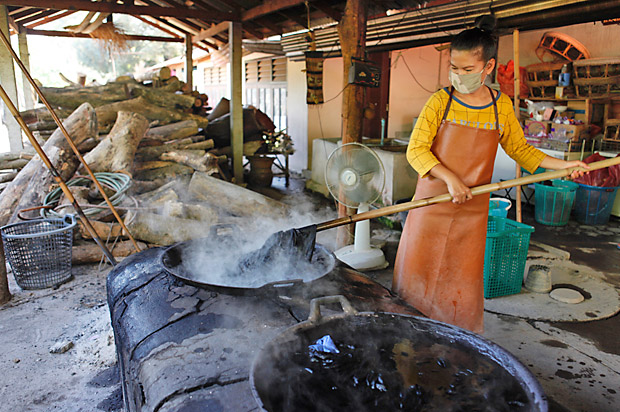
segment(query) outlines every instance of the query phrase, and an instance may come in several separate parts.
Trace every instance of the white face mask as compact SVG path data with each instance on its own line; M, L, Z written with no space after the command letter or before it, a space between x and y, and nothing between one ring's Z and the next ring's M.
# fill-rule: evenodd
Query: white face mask
M482 75L485 69L483 68L481 72L477 73L459 74L454 73L451 69L449 72L449 79L453 87L460 93L465 94L469 94L474 92L478 89L483 85L483 80Z

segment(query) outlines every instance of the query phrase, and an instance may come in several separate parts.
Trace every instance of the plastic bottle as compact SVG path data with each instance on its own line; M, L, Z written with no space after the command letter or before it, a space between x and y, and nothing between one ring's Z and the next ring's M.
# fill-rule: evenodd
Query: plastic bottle
M558 81L558 86L563 87L569 86L570 82L570 75L567 64L564 64L561 70Z

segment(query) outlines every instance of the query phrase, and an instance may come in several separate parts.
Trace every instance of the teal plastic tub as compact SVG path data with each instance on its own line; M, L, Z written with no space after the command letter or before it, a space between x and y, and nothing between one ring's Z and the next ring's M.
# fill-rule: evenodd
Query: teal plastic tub
M531 233L534 232L534 227L517 222L503 217L489 216L485 251L484 276L484 298L491 298L519 293L523 280Z
M578 184L578 189L576 194L575 209L575 216L578 222L589 225L601 225L606 224L609 220L615 199L618 187L600 187Z
M573 182L560 180L552 180L552 187L535 182L535 218L536 222L546 225L553 226L562 226L568 223L575 200L576 193L579 185Z

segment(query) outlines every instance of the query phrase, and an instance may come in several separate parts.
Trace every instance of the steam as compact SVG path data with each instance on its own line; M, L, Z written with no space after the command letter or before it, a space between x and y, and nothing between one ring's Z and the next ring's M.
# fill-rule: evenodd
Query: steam
M294 245L284 239L279 239L281 247L274 243L269 253L256 254L274 233L308 226L336 218L336 213L328 207L321 206L309 196L304 193L297 193L287 199L287 213L246 217L235 216L220 210L210 215L206 211L216 211L205 203L198 203L190 197L181 184L177 186L172 185L164 192L146 199L158 207L158 214L152 214L149 224L155 227L165 227L166 234L176 241L192 240L182 245L181 265L184 273L194 281L225 286L258 287L270 282L301 279L306 282L320 277L331 270L335 264L335 259L328 251L335 240L335 230L317 237L317 243L327 242L327 247L317 246L311 262L301 257ZM186 218L189 212L204 209L204 219L190 220Z

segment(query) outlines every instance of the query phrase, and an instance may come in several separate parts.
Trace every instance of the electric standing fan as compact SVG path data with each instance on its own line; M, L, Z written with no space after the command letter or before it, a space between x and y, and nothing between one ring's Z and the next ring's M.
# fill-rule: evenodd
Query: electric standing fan
M381 161L375 152L363 145L356 143L349 143L340 146L331 153L327 161L325 175L327 188L333 197L340 203L348 207L357 208L357 214L368 211L371 204L380 198L385 184L385 172ZM370 245L370 220L364 220L356 223L354 244L342 248L334 252L337 258L357 270L365 270L386 268L388 264L381 249L374 247Z

